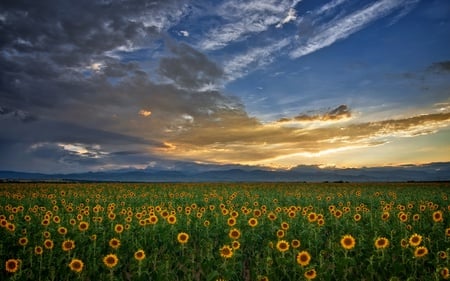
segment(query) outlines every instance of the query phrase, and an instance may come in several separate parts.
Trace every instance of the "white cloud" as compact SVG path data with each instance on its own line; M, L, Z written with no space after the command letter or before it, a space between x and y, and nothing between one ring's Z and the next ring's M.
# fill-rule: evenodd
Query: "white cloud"
M188 31L183 30L179 31L179 33L180 35L185 37L189 37L189 35L190 35Z
M298 58L316 51L323 48L331 45L338 40L343 39L358 31L370 23L389 14L394 10L400 7L406 1L398 0L382 0L371 5L365 8L355 12L345 17L336 19L321 27L318 33L317 33L311 37L303 44L289 54L293 58Z
M288 12L287 16L276 25L277 28L280 28L285 24L296 19L297 18L296 11L295 9L291 8Z
M218 9L218 15L228 23L210 30L199 44L199 48L206 50L216 50L225 47L231 42L239 41L244 37L248 35L265 31L271 26L280 23L280 19L285 19L286 12L291 10L299 1L289 1L285 0L279 1L272 0L268 1L264 1L256 0L244 3L239 0L233 0L227 2Z
M285 38L285 39L267 46L258 48L254 48L247 52L237 56L228 61L224 65L224 70L227 78L231 81L243 76L247 70L250 65L255 64L259 67L266 65L274 60L273 53L277 52L289 45L291 41L289 38Z

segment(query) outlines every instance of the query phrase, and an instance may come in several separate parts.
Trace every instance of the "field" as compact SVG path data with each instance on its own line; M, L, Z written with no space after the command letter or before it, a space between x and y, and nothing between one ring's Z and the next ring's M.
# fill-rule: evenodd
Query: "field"
M111 183L0 183L0 280L309 280L438 280L449 279L450 231L450 203L448 199L450 183L378 183L363 184L341 183L210 183L186 184L152 183L145 184Z

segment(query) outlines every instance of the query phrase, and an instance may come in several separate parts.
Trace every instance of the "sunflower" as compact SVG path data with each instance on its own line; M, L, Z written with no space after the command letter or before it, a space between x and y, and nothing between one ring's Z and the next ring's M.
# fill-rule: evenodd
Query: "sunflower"
M232 257L233 255L233 251L232 247L231 247L227 245L226 245L221 248L220 249L220 255L225 258L227 258L227 259Z
M323 226L325 224L325 220L322 218L321 218L317 220L317 225L319 226Z
M78 226L78 228L80 231L84 231L88 230L89 226L89 223L84 221L81 221Z
M116 266L117 265L119 260L115 254L109 254L103 258L103 262L108 268L112 268Z
M310 262L311 258L310 254L306 251L302 251L298 253L296 259L297 263L302 266L307 266Z
M423 246L420 246L416 248L414 252L414 257L419 258L423 257L428 254L428 250L427 248Z
M69 251L75 248L75 242L72 240L65 240L64 242L63 240L62 247L63 251Z
M409 245L409 243L407 239L401 239L401 247L403 248L407 248Z
M389 241L388 239L384 237L381 237L376 239L374 245L375 243L375 248L378 249L384 249L388 247L389 245Z
M384 212L383 212L381 217L383 221L385 221L389 219L390 215L390 213L386 211Z
M450 227L448 228L446 228L445 231L445 235L448 237L450 237Z
M110 247L114 249L118 249L119 248L121 244L120 240L116 238L112 238L111 240L110 238L109 245Z
M144 250L140 249L134 253L134 258L138 261L143 261L141 260L145 259L146 256Z
M36 246L34 249L34 253L37 255L42 255L43 251L43 248L40 246Z
M415 247L419 246L422 241L422 236L416 233L414 233L409 239L409 244L414 247Z
M267 216L270 221L274 221L277 217L275 213L271 212L267 215Z
M54 245L54 242L50 239L46 239L44 242L44 247L47 249L53 249Z
M439 251L438 254L439 258L443 260L447 259L447 253L444 251Z
M340 243L341 245L344 249L349 250L355 247L356 242L354 237L350 235L345 235L341 238Z
M188 234L184 232L180 232L177 236L177 239L180 244L185 244L187 243L189 239L189 235Z
M450 272L448 268L446 267L442 267L444 268L441 268L439 272L440 272L441 277L444 279L449 279L450 277Z
M288 230L290 226L289 223L285 222L282 222L281 225L281 229L286 230Z
M167 221L168 223L173 225L174 224L178 221L177 220L176 216L171 214L172 215L167 216Z
M230 217L229 219L228 217L227 224L230 226L234 226L236 223L236 219L234 217Z
M290 246L288 242L284 240L279 240L276 245L276 247L280 252L284 252L288 250Z
M402 222L406 222L408 219L408 215L406 213L402 212L400 212L398 216L399 220Z
M432 217L434 222L442 222L443 220L443 212L439 210L440 211L437 211L433 212L433 213Z
M229 236L230 238L236 240L237 238L238 240L241 234L239 230L235 228L231 229L229 232Z
M236 240L234 241L233 241L231 245L232 245L233 250L236 250L240 248L240 242Z
M356 221L357 222L361 220L362 216L358 213L353 216L354 221Z
M308 214L307 218L309 222L315 222L317 219L317 217L316 213L312 212Z
M58 216L54 216L53 219L52 219L55 224L59 224L61 221L60 217Z
M26 237L20 237L18 241L19 245L24 246L26 246L28 243L28 238Z
M300 240L296 239L294 239L291 241L291 245L293 248L297 248L300 247L301 243Z
M123 232L124 228L122 224L116 224L114 228L114 231L119 234Z
M77 259L72 259L70 263L69 264L70 269L75 272L78 273L79 273L83 270L84 264L81 260Z
M67 232L67 228L63 227L58 227L58 230L57 230L60 235L66 235L68 231Z
M203 223L203 224L205 227L209 227L210 223L210 221L209 220L205 220Z
M6 271L11 273L15 273L19 268L20 264L20 260L18 259L10 259L6 261L5 266Z
M269 281L269 278L266 276L259 276L258 279L258 281Z
M255 218L251 218L248 220L248 224L252 227L254 227L258 225L258 220Z
M276 234L278 238L282 238L286 235L285 234L284 230L280 229L281 230L277 230Z
M317 274L315 269L311 269L309 270L304 273L304 277L309 280L311 280L315 278L316 278Z

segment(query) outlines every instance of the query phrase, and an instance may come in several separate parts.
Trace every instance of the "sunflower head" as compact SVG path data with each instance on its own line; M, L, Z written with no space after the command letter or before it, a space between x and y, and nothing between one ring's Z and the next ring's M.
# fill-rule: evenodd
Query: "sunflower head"
M143 261L141 260L145 259L146 256L144 250L140 249L134 253L134 258L138 261Z
M294 248L299 248L301 244L300 240L296 239L293 239L291 242L291 246Z
M220 249L220 254L222 257L227 259L232 257L233 255L233 251L232 247L231 247L227 245L226 245L221 248Z
M84 221L81 221L78 226L78 228L80 231L84 231L88 230L89 226L89 223Z
M248 220L248 224L252 227L254 227L258 225L258 220L255 218L251 218Z
M177 239L179 243L183 244L187 243L189 239L189 235L188 234L184 232L180 232L177 236Z
M234 240L231 245L232 245L233 250L238 250L240 247L240 242L236 240Z
M10 259L5 262L5 267L6 271L10 273L14 273L17 272L20 266L20 260L18 259Z
M419 258L426 256L428 254L428 250L427 248L423 246L420 246L416 248L414 252L414 257Z
M347 250L353 249L355 247L356 243L355 238L351 235L347 235L349 234L345 235L341 238L340 243L342 247L343 248Z
M70 269L75 272L78 273L79 273L83 270L84 264L81 260L77 259L72 259L72 260L69 264Z
M388 239L384 237L380 237L375 240L375 248L378 249L384 249L388 247L389 245L389 241Z
M315 269L311 269L309 270L304 273L304 277L308 280L312 280L312 279L316 278L317 274Z
M281 251L279 252L284 252L288 251L290 246L288 242L284 240L279 240L276 245L277 250Z
M235 217L230 217L229 219L228 217L227 224L230 226L234 226L236 224L236 220Z
M441 268L439 272L442 278L445 279L450 279L450 269L449 271L448 267L444 267L442 268Z
M174 225L172 224L176 224L177 220L176 216L171 214L172 215L167 216L167 221L168 223Z
M435 211L432 216L434 222L442 222L443 220L443 212L439 210L440 211Z
M110 247L114 249L118 249L119 248L121 244L120 240L116 238L112 238L111 240L110 238L109 245Z
M297 263L302 266L307 266L310 262L311 258L310 254L306 251L302 251L298 253L296 259Z
M231 229L229 232L229 236L230 238L236 240L237 238L238 240L241 234L239 230L235 228Z
M64 242L63 240L62 247L63 251L69 251L75 248L75 242L72 240L65 240Z
M34 249L34 253L37 255L42 255L43 253L43 248L40 246L36 246Z
M103 262L106 267L111 268L115 267L118 263L119 260L115 254L109 254L103 258Z
M123 232L124 228L122 224L116 224L114 228L114 231L119 234Z
M422 241L422 236L416 233L412 234L408 241L411 246L415 247L419 246Z

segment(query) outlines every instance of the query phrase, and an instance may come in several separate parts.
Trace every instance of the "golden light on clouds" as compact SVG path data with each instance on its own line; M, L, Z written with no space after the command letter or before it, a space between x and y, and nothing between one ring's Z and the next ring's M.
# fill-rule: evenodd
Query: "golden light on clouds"
M361 123L337 122L332 117L328 126L312 127L307 126L303 128L282 126L283 121L277 125L273 123L268 124L243 122L239 125L233 122L233 127L216 127L196 126L168 141L172 144L162 151L164 155L191 160L219 163L234 163L252 165L260 165L287 168L305 163L322 165L328 163L351 165L362 159L376 158L371 151L380 151L379 147L386 147L393 148L404 139L408 139L431 135L450 125L450 113L426 114L400 119L385 120Z
M142 109L137 113L140 115L144 117L149 117L152 113L153 112L146 110Z

